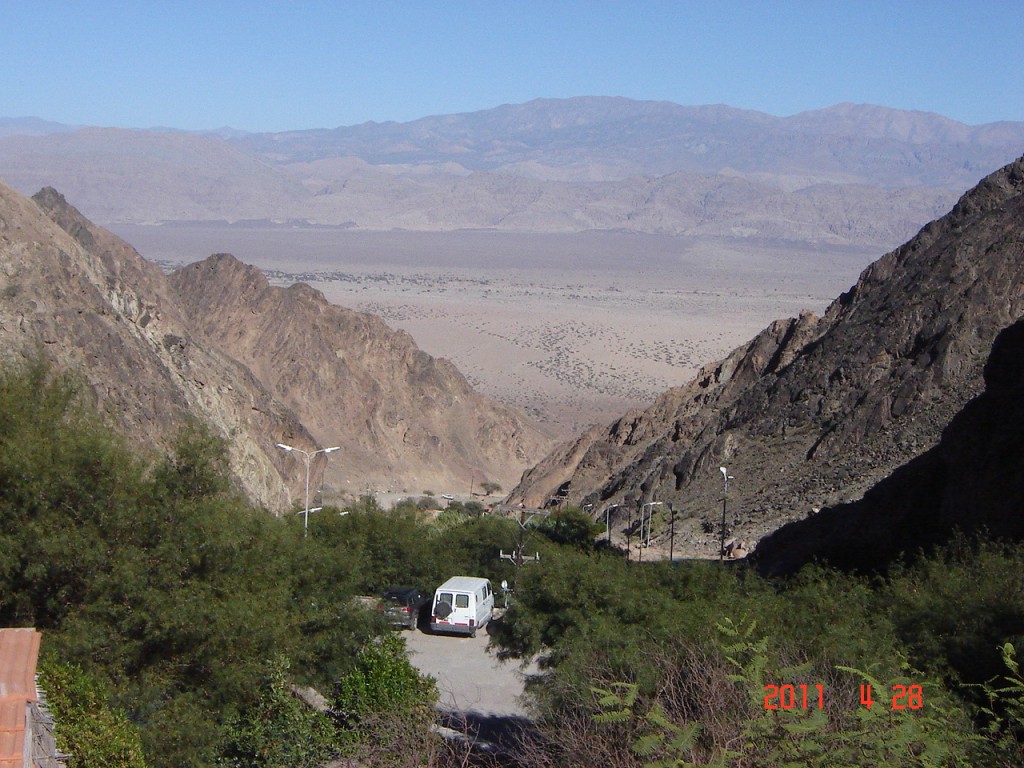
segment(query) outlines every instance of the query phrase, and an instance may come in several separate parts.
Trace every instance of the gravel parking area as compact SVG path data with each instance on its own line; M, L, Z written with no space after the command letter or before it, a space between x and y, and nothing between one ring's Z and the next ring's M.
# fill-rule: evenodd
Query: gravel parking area
M441 697L438 708L447 711L488 718L521 718L528 714L520 699L524 688L524 674L536 673L536 665L530 664L524 668L519 661L500 662L496 654L488 649L489 636L483 630L474 638L457 635L444 635L425 632L421 629L405 633L411 663L419 670L436 678Z

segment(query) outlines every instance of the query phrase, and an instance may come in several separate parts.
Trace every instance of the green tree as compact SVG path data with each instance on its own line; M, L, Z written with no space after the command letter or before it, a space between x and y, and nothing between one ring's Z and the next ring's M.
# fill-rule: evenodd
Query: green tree
M555 543L573 546L584 549L592 549L595 545L595 537L604 530L602 525L595 523L581 508L574 506L566 506L554 512L536 525L536 530Z

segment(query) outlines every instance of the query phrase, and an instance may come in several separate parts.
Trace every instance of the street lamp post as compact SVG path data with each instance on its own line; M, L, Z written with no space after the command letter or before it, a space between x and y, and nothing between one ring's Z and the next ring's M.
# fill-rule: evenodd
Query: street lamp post
M305 459L306 472L305 477L304 529L304 537L308 535L308 519L310 510L309 503L309 489L311 461L314 456L321 453L328 454L335 451L340 450L339 446L320 449L310 452L281 443L279 443L275 446L290 453L300 453Z
M735 479L733 476L729 475L726 467L720 466L720 472L722 473L724 484L724 489L722 501L723 505L721 528L720 537L720 562L724 560L725 535L726 529L726 516L729 480Z
M645 546L649 546L653 519L653 507L663 505L661 501L645 503L644 508L650 508L647 514L647 530ZM641 520L641 538L643 541L643 520Z
M640 531L638 555L639 561L642 561L642 550L644 546L649 546L653 519L653 507L658 506L663 504L663 502L657 501L642 504L640 512ZM647 525L646 540L644 534L644 528L645 512L649 507L650 511L646 512Z

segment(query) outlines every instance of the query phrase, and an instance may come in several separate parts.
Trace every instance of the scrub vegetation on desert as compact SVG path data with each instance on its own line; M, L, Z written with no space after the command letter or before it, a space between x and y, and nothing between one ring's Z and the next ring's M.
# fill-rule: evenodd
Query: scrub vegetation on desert
M666 389L689 381L701 367L719 359L776 319L795 317L805 310L820 313L879 254L870 248L843 245L604 232L566 234L475 231L440 232L349 232L326 228L288 228L174 224L161 226L119 225L110 227L151 260L173 269L222 251L261 268L275 284L308 283L336 304L378 315L394 328L408 332L424 352L451 360L478 391L524 411L562 437L573 436L592 424L611 421L630 409L648 404Z

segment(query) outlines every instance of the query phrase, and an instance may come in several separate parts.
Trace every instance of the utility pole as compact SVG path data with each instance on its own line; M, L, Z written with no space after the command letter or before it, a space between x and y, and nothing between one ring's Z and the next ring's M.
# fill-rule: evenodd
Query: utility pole
M610 524L610 511L621 506L618 504L613 504L605 508L606 528L607 542L610 548L612 542L612 538Z
M629 562L631 558L631 531L633 523L633 508L631 503L629 506L629 518L626 530L627 556L627 562ZM643 502L639 499L637 499L637 504L639 505Z
M729 475L726 467L721 466L719 471L723 474L724 488L722 502L722 515L720 539L720 563L724 560L725 535L726 531L726 521L727 505L729 482L730 479L735 479L733 476Z
M526 509L521 507L517 521L520 528L517 539L517 546L513 553L506 554L503 550L499 550L499 559L508 560L516 566L517 571L516 582L518 578L518 569L522 567L525 563L539 561L540 557L539 552L535 552L533 556L524 555L523 551L525 543L526 525L528 521ZM546 516L546 513L538 512L531 513L529 520L538 515Z
M670 563L673 562L674 546L674 531L675 511L672 503L668 501L667 505L670 512Z

